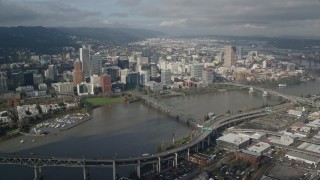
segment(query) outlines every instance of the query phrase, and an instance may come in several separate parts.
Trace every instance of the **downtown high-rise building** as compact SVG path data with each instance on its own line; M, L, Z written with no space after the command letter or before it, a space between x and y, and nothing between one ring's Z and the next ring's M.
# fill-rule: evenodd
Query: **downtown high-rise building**
M142 86L145 86L150 80L150 75L149 71L141 71L140 74L140 78L139 76L140 82L138 83Z
M90 64L90 47L83 46L83 47L79 49L80 53L80 60L82 64L82 69L84 73L84 76L85 78L90 76L91 75L90 70L91 65Z
M232 46L226 46L224 50L224 67L228 67L235 66L236 64L236 47Z
M242 47L240 45L238 48L238 59L242 59Z
M172 83L171 78L171 72L170 70L162 69L161 72L161 83L164 84L168 85Z
M24 76L24 85L34 85L34 73L32 71L29 71L25 72L23 78ZM49 68L47 71L50 69L50 65ZM54 80L53 78L52 80Z
M104 74L100 76L100 81L102 93L111 93L111 86L112 88L111 80L111 76L106 74Z
M75 61L74 65L74 69L72 73L73 80L73 84L75 87L78 83L79 84L84 81L84 73L82 69L82 65L81 61L77 60L78 61Z
M6 73L1 72L0 75L0 94L6 92L7 92L8 88L7 83L7 78L5 74Z
M200 78L202 76L202 72L204 69L204 64L200 63L195 63L191 65L191 77L196 78Z
M211 69L206 69L202 71L202 79L201 77L203 85L206 86L211 85L213 82L213 70Z
M98 54L95 54L91 56L90 65L90 76L93 75L100 75L101 73L102 64L103 58L101 54L97 53Z
M157 77L158 75L159 68L158 68L157 64L153 63L151 63L150 66L150 75L153 77Z
M54 81L57 80L58 73L57 68L57 66L55 65L49 65L48 68L45 73L45 77L48 79L50 79ZM33 79L33 74L32 77ZM33 81L32 84L33 86Z
M139 73L135 72L129 72L126 76L126 86L127 90L131 90L137 88L139 85Z

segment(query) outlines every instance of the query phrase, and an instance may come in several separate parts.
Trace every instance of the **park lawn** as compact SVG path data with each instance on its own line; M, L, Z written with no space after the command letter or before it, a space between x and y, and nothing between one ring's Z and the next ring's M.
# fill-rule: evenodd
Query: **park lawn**
M106 98L88 98L87 97L86 102L92 104L92 106L99 106L108 104L112 104L116 103L123 102L123 98L121 97L110 98L104 97Z

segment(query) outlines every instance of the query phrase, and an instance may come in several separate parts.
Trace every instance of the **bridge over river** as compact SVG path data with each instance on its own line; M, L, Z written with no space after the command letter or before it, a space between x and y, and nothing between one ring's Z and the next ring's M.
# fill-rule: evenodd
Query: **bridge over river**
M299 103L309 105L313 107L319 108L320 107L320 103L315 101L317 98L318 100L318 96L309 98L305 98L296 96L293 96L281 93L274 90L263 88L256 86L242 84L236 83L220 83L222 84L236 86L248 89L251 90L248 92L252 92L256 90L263 92L264 95L270 94L271 95L281 97L290 101L294 103Z
M0 164L22 165L27 166L34 167L35 180L39 179L42 175L42 167L52 167L56 166L67 167L76 167L83 168L83 172L84 180L88 180L88 173L87 168L92 167L101 167L108 166L113 168L113 179L116 180L116 166L124 166L133 165L137 167L137 174L140 178L140 171L141 165L148 164L156 164L157 171L160 172L161 170L161 163L168 160L173 160L173 166L178 166L178 156L184 156L189 160L190 151L198 152L199 148L204 147L205 143L210 143L210 139L212 134L214 134L217 129L222 128L239 123L253 119L259 117L267 115L270 112L266 112L264 108L247 112L221 117L211 121L207 124L207 128L213 129L210 131L203 131L190 142L182 145L173 149L158 153L144 156L130 157L126 158L112 159L96 159L84 158L74 159L66 157L54 158L31 155L27 157L25 156L12 155L4 154L0 155ZM275 106L273 108L274 112L275 111L284 109L288 107L289 103Z

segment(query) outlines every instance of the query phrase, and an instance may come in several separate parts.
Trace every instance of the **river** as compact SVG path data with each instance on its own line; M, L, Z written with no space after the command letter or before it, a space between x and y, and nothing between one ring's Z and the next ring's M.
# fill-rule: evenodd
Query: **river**
M286 94L296 96L301 96L301 95L305 96L309 94L311 95L315 95L319 93L320 93L320 80L315 80L313 81L309 81L303 82L299 84L295 85L292 86L275 88L276 91Z
M133 156L145 153L154 153L157 146L163 143L170 143L173 135L177 139L190 134L192 130L191 128L162 113L147 106L140 102L128 104L122 103L98 108L93 111L93 118L89 121L56 136L36 137L20 137L11 139L0 143L0 153L14 153L25 154L34 153L37 155L46 155L52 157L58 157L62 156L71 157L110 158L115 158ZM247 90L234 90L230 91L184 96L162 100L170 105L201 118L208 112L214 112L218 114L225 114L227 110L234 112L241 110L247 110L260 107L264 105L273 105L278 104L278 97L262 97L261 92L250 96ZM0 171L0 180L15 179L33 179L33 169L28 167L6 166L1 166ZM44 168L45 179L82 179L82 170L79 168ZM320 88L320 83L317 81L311 81L299 85L286 87L278 90L284 93L295 95L299 95L306 92L311 94L318 93ZM90 168L91 175L91 179L111 179L111 168ZM120 175L124 175L133 170L133 166L119 169ZM26 142L22 144L19 143L22 138ZM33 138L37 141L32 142Z

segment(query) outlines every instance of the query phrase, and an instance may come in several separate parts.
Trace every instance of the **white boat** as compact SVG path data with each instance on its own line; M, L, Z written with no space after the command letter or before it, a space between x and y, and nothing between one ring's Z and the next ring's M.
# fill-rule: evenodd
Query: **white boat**
M197 127L202 128L203 128L203 125L201 125L197 124Z
M286 87L288 85L284 84L278 84L278 87Z
M20 143L24 143L24 142L23 138L20 142Z

